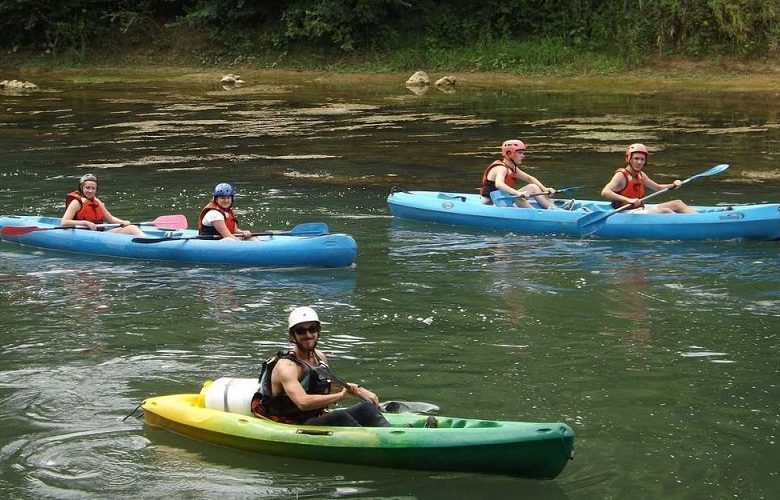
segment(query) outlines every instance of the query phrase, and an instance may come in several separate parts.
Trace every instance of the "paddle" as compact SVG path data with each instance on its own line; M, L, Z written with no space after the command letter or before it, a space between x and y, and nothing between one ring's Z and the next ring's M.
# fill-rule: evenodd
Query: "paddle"
M385 413L405 413L403 412L431 415L438 413L440 410L439 406L430 403L422 402L398 401L385 401L380 404L380 409Z
M342 386L346 388L348 383L336 375L328 368L327 369L328 373L333 380ZM365 401L371 402L373 403L368 397L362 394L358 394L359 398L364 400Z
M270 232L251 233L252 236L321 236L330 233L327 224L319 222L314 223L304 223L294 226L290 231L278 232ZM203 235L176 237L175 236L154 238L139 237L131 239L135 243L140 243L144 244L168 241L195 240L214 240L221 239L221 236ZM241 234L236 234L236 236L241 236Z
M430 403L422 402L394 401L385 401L379 405L380 410L385 413L401 413L406 412L432 415L439 412L440 408L436 405ZM343 387L347 387L347 382L336 375L328 368L328 373L332 379ZM358 396L365 401L370 401L370 399L362 395Z
M633 205L627 204L607 212L591 212L577 220L578 226L583 235L591 234L597 230L606 223L606 219L615 214L630 208ZM729 164L720 164L682 181L681 186L696 179L719 174L729 168ZM675 188L669 187L657 191L638 200L642 202Z
M552 194L550 191L544 191L539 193L520 195L515 196L500 190L497 190L490 193L490 196L493 202L496 206L503 207L511 206L516 198L521 198L526 199L530 197L546 196ZM571 186L556 190L554 194L559 194L557 193L566 194L575 191L581 188L581 186Z
M153 221L137 223L136 225L152 225L162 229L185 229L188 224L185 215L177 214L179 215L166 215L158 217ZM63 226L49 227L27 226L7 226L2 228L1 232L3 236L20 236L35 231L43 231L69 229L86 229L86 226ZM115 227L119 227L121 224L100 224L96 227L104 228Z

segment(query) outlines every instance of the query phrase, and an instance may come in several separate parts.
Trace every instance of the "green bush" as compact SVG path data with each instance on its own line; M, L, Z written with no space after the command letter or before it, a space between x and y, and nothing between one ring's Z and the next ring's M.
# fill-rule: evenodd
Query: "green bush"
M622 0L570 0L562 3L545 0L416 0L61 0L53 3L36 0L0 0L0 42L5 46L58 53L69 52L81 58L97 47L103 48L127 36L130 27L143 23L158 27L155 32L164 37L163 26L192 26L210 35L215 46L224 54L247 55L273 50L280 54L306 52L333 59L355 54L370 57L384 53L397 53L398 60L459 61L457 51L466 52L473 69L511 70L518 65L541 67L551 64L577 65L583 54L601 53L608 59L618 55L627 65L642 64L648 56L661 58L673 55L693 57L732 56L747 57L776 57L780 50L780 3L776 0L661 0L633 2Z

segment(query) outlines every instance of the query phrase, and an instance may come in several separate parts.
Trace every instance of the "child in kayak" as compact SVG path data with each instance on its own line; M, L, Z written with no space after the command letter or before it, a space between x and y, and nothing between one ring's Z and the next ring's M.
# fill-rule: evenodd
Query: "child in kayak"
M216 239L230 240L247 239L254 239L249 230L242 230L238 228L235 215L233 209L235 190L229 183L220 183L215 188L213 192L212 199L200 212L198 216L198 228L200 236L212 236Z
M339 383L328 367L326 356L316 348L321 333L321 323L316 312L311 307L298 307L291 312L288 319L288 339L294 346L293 350L279 352L278 356L265 364L261 374L261 386L251 403L252 414L284 423L314 425L384 427L391 426L380 412L378 398L376 394L354 383ZM351 396L365 400L346 409L327 411L328 406Z
M682 183L679 179L669 184L658 184L647 176L643 171L649 155L647 147L639 142L628 146L625 157L626 165L616 171L609 183L602 189L601 194L604 198L612 201L612 206L616 209L629 203L633 209L642 209L648 213L697 213L679 199L655 205L646 206L639 200L645 196L645 187L657 192L659 189L678 188Z
M104 230L101 224L116 224L120 226L109 231L136 236L146 236L143 232L129 221L115 217L95 195L98 187L96 175L89 173L84 175L79 179L78 190L72 192L66 196L66 210L61 220L61 226L76 227L84 227L90 230Z
M519 169L525 156L526 146L521 140L506 140L501 147L502 158L495 161L489 165L483 174L480 193L482 203L488 205L492 204L490 193L497 190L503 191L514 197L516 206L524 208L532 208L527 198L534 197L538 205L543 208L554 208L554 204L547 194L553 195L557 190L548 188L533 176ZM514 188L517 179L528 184L519 189ZM538 196L532 196L540 193L546 194Z

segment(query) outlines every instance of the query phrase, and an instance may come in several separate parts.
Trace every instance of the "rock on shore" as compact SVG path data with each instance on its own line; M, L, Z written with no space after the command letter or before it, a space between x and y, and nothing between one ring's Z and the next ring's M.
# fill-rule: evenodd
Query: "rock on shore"
M35 84L31 82L27 81L22 81L13 79L15 80L6 80L0 81L0 91L36 91L40 88Z

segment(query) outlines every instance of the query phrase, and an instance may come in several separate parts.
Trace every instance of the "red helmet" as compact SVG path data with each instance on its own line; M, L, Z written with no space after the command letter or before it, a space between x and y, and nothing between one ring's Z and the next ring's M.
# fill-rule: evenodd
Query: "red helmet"
M646 146L640 143L635 143L628 146L626 150L626 163L630 162L631 156L634 153L644 153L646 160L649 155L648 150Z
M519 140L508 140L503 143L501 147L501 151L503 156L508 158L512 156L519 150L525 151L527 149L525 144Z

